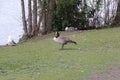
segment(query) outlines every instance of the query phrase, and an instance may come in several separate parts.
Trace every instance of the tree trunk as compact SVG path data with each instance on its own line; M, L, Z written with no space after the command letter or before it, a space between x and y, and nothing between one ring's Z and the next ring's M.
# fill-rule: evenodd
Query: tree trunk
M49 33L51 32L52 28L52 22L54 11L55 4L55 0L48 0L48 4L47 15L46 28L46 32Z
M120 0L118 0L118 3L117 14L114 21L113 26L116 26L120 24Z
M45 0L41 1L43 0L39 0L40 9L39 14L39 18L38 25L40 28L40 32L41 34L45 34L46 32L46 7L45 9L46 3L45 5L46 1Z
M105 15L104 19L105 25L109 25L110 24L109 20L110 22L109 18L110 20L110 14L109 16L110 12L110 7L109 9L110 5L110 1L112 0L106 0L108 1L104 0L104 7Z
M28 0L28 23L29 33L29 37L32 37L32 13L31 4L31 0Z
M33 20L32 33L33 37L34 36L38 34L39 28L37 25L37 0L33 0Z
M38 23L38 27L40 27L41 19L41 18L43 14L42 11L43 13L42 9L43 11L43 2L42 4L43 1L42 0L38 0L39 10L39 18Z
M23 26L24 34L27 38L28 36L27 25L26 21L25 10L24 0L21 0L22 13L22 18Z

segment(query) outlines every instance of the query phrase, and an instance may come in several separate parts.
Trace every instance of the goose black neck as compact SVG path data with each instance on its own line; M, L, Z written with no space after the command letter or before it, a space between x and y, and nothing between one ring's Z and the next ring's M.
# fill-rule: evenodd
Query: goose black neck
M58 38L60 36L58 31L57 33L56 31L56 38Z

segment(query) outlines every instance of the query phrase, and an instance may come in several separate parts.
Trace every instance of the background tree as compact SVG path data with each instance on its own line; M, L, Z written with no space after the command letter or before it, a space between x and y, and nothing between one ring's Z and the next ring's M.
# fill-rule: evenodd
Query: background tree
M31 0L28 0L28 26L29 30L28 28L29 32L29 37L32 37L32 11Z
M117 13L115 17L114 24L113 22L112 26L118 26L120 23L120 0L118 0L118 4Z
M40 5L39 10L39 20L38 24L40 28L40 32L43 34L44 34L48 33L52 31L52 23L54 11L55 4L55 0L39 0L39 7Z
M39 18L38 25L40 29L40 33L43 34L45 33L45 25L46 27L45 22L46 18L45 15L46 17L45 4L46 0L38 0L39 12Z
M45 34L49 33L53 30L64 30L66 26L67 27L71 27L70 26L79 28L80 29L85 29L101 27L107 25L105 24L110 25L112 24L114 20L116 15L117 7L118 0L28 0L28 16L27 20L26 19L24 0L21 0L22 16L23 25L24 31L24 35L28 38L32 38L30 37L36 36L39 34ZM27 26L27 22L26 21L28 21L28 25ZM92 26L90 24L91 22Z
M105 14L104 19L105 25L111 25L112 24L114 19L116 15L117 10L117 6L118 0L104 0L104 14L105 12L104 16Z
M24 36L28 36L27 24L26 20L25 11L25 7L24 0L21 0L21 6L22 10L21 8L22 12L22 20L23 24Z
M76 23L78 19L77 20L78 14L78 6L80 1L78 0L56 0L55 15L54 13L53 27L54 30L65 30L63 29L67 26L74 26L72 25L77 26L79 25L77 24Z
M118 1L117 3L118 0L82 0L82 4L80 4L84 6L80 7L81 11L82 12L84 13L82 14L87 16L85 18L89 19L87 20L85 19L87 23L84 24L90 23L88 24L86 28L88 29L92 27L93 28L101 28L107 25L109 25L110 26L113 22L115 18L117 10L117 5ZM84 19L83 21L85 22ZM85 13L87 14L84 14Z
M26 16L25 7L24 0L21 0L22 16L23 27L24 33L23 38L25 39L29 39L30 38L37 35L39 30L39 27L37 25L37 0L28 0L28 16L27 20L26 17L25 14ZM33 6L32 4L33 1ZM33 8L32 9L32 7L33 7ZM29 22L27 22L27 21L28 21ZM28 23L28 26L27 24Z
M52 31L52 24L54 12L55 4L55 0L48 0L47 15L46 24L46 32L49 33Z
M39 29L39 28L37 24L37 16L38 18L37 13L37 0L33 0L33 17L32 21L33 19L32 23L33 21L32 26L32 36L38 35Z
M33 37L38 35L39 33L44 34L48 33L52 31L52 23L54 11L55 3L56 3L55 0L28 0L28 6L27 4L28 8L28 17L26 21L26 17L25 14L26 16L25 9L24 0L21 0L22 14L22 19L24 30L24 35L25 33L24 37L29 38ZM27 22L28 20L28 24L27 26Z

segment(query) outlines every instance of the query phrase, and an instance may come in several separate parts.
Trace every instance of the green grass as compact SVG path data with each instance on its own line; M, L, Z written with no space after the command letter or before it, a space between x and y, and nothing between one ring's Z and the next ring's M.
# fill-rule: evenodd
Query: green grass
M120 28L109 28L111 29L95 30L91 30L80 32L61 32L62 35L65 35L76 41L79 44L75 45L71 44L65 46L65 50L58 50L61 46L53 41L53 34L50 34L39 38L37 37L32 40L13 47L6 47L0 48L0 79L3 80L87 80L87 77L92 74L105 71L111 68L112 67L116 67L116 66L120 67Z

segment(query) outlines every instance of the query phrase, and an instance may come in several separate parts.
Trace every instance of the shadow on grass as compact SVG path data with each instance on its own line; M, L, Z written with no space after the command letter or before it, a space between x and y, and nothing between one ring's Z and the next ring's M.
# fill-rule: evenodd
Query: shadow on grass
M81 50L77 48L65 48L63 49L59 49L60 51L69 50Z

